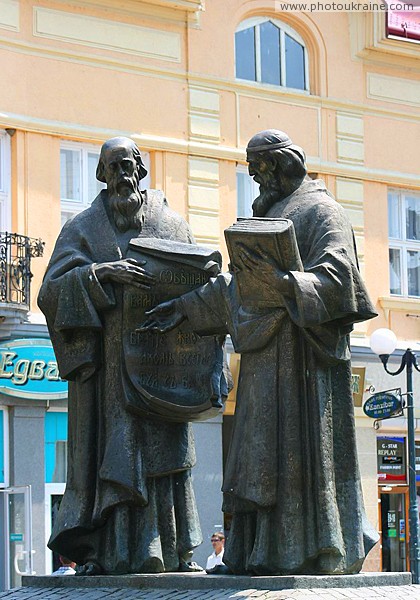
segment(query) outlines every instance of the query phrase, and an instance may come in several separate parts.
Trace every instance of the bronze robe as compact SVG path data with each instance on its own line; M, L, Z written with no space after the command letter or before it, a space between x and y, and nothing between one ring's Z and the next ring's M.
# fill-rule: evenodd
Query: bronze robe
M224 511L234 515L223 560L235 573L280 574L354 573L359 571L367 553L378 539L377 534L366 521L357 459L351 383L349 336L353 323L377 316L359 274L352 230L342 208L328 193L322 181L306 180L291 196L273 205L266 216L273 218L287 218L293 221L304 270L290 273L294 286L294 297L280 297L280 308L251 310L239 301L234 273L222 274L198 290L182 297L190 322L197 333L230 332L236 352L242 353L233 431L224 479Z
M91 270L92 264L118 260L126 256L129 238L134 236L155 237L193 243L193 237L186 221L170 209L161 192L149 190L143 205L144 223L140 233L121 234L112 227L106 208L106 191L101 192L90 207L65 224L57 242L40 291L38 302L46 317L62 377L69 380L69 422L67 486L49 542L49 547L79 564L94 560L107 573L161 572L178 570L180 557L202 542L190 471L196 460L191 424L158 422L139 417L128 411L125 403L127 379L123 366L121 331L122 327L122 286L108 283L101 285Z

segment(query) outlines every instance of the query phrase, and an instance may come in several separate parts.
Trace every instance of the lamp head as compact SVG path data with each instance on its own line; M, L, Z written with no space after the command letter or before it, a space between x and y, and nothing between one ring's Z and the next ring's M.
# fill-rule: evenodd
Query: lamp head
M380 328L373 332L370 338L370 346L373 352L378 355L385 364L389 355L393 353L396 347L397 343L397 338L395 334L390 329L384 328Z

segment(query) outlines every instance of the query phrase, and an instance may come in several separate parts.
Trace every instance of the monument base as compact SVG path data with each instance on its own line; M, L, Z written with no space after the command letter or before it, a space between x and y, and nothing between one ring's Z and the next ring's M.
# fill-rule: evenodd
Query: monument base
M299 576L295 575L279 576L231 576L209 575L201 573L163 573L161 574L139 574L116 576L97 576L93 577L79 576L27 576L23 577L23 586L41 588L82 588L121 589L128 588L156 590L161 589L186 590L265 590L269 591L293 589L347 589L389 586L411 586L411 573L363 573L352 575ZM418 590L420 598L420 585Z

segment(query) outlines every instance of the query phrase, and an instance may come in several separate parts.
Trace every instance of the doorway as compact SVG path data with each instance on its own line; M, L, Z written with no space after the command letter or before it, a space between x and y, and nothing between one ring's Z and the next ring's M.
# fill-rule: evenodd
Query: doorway
M407 534L408 512L408 488L399 487L397 491L387 492L383 492L380 488L380 512L382 551L382 571L387 572L403 572L409 570L408 559L408 538Z
M0 530L3 534L0 543L0 591L21 586L22 575L34 575L33 568L32 531L31 498L31 486L21 486L8 488L0 490L0 515L1 525Z

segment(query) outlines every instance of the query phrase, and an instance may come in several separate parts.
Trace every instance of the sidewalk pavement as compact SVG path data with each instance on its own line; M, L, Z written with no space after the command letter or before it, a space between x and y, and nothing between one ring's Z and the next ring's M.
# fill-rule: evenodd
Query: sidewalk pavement
M259 590L252 589L240 591L233 589L182 591L174 589L156 589L144 590L113 588L54 588L26 587L0 592L0 600L160 600L319 600L420 600L420 585L409 585L407 586L383 586L377 587L343 588L294 589L277 591Z

